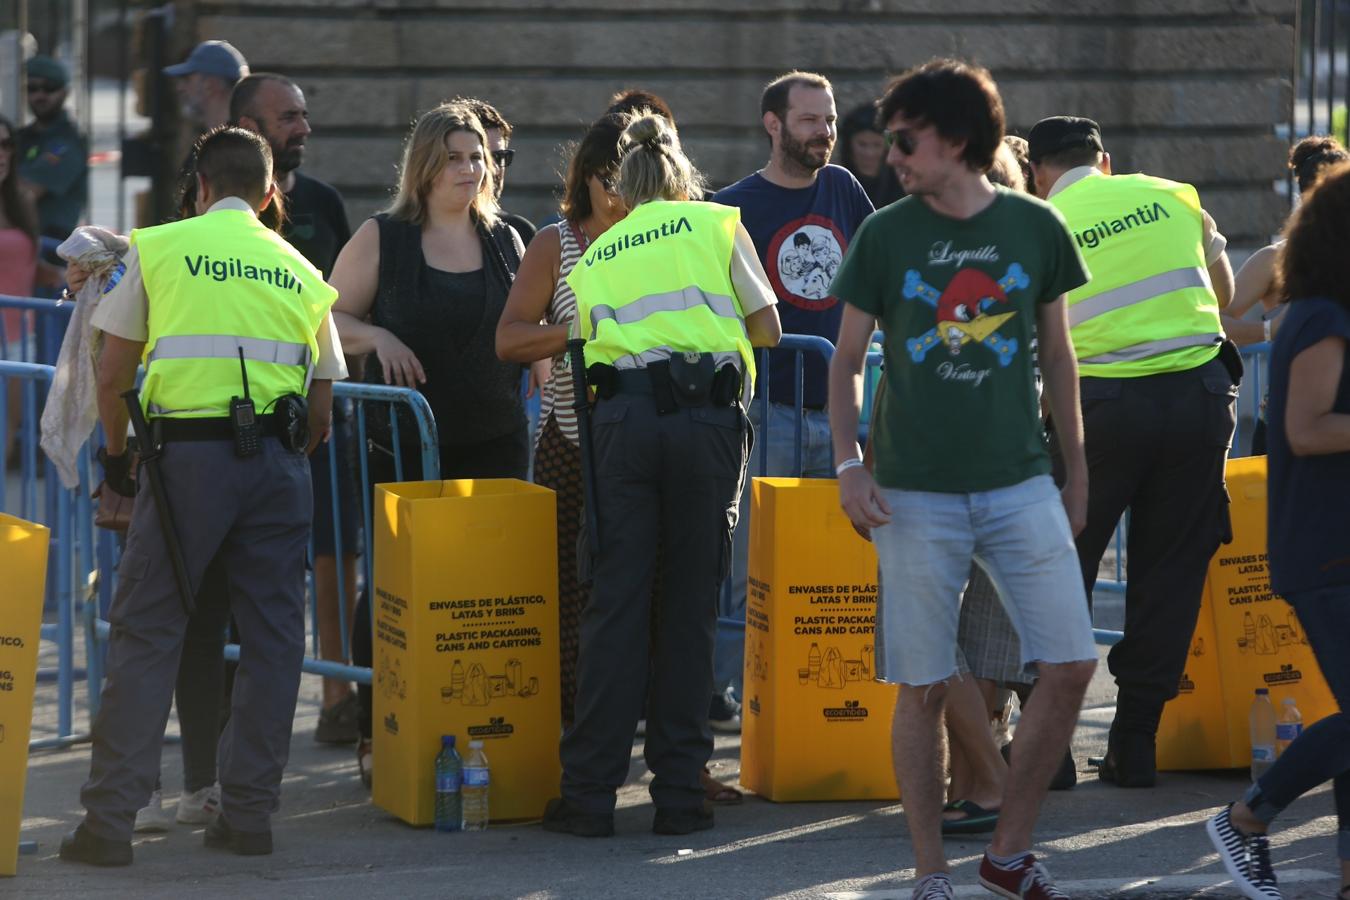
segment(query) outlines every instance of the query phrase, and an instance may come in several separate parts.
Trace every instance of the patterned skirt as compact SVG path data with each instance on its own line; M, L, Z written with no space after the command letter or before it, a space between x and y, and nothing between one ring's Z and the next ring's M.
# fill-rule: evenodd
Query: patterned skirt
M558 593L561 706L563 727L569 727L574 721L580 617L587 595L577 580L577 542L582 525L584 497L580 449L563 435L554 417L551 413L541 426L536 446L534 465L535 483L555 491L557 508Z

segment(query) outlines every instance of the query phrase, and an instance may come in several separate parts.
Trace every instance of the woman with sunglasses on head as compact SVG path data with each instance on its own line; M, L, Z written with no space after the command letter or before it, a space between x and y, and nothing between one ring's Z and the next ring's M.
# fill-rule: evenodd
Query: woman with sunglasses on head
M346 354L366 355L365 382L415 388L426 397L438 426L441 479L526 478L529 461L528 429L520 393L521 366L498 361L493 348L494 335L524 249L516 232L498 218L487 139L481 124L468 105L449 103L430 110L418 119L404 148L397 195L389 209L366 221L339 254L330 281L341 292L333 314ZM372 416L366 425L372 448L369 463L371 484L396 480L392 433L384 417ZM352 653L356 665L371 665L369 588L356 609ZM422 476L412 415L399 414L403 479L415 481ZM371 694L369 686L361 686L358 724L362 737L357 749L363 780L369 782Z
M20 190L18 183L15 128L9 120L0 115L0 295L26 297L32 294L36 270L38 224L36 210L27 195ZM21 334L24 330L25 312L18 310L5 310L3 314L4 341L0 345L0 359L22 360ZM10 379L8 386L8 406L4 461L8 460L11 452L16 446L22 413L21 384L18 379Z
M577 578L576 545L582 514L581 462L573 400L572 374L563 351L576 312L576 299L566 279L592 242L625 216L626 210L614 187L619 158L618 143L623 127L617 116L607 115L595 122L577 147L568 166L560 210L562 221L541 229L525 256L497 328L496 351L503 360L532 361L531 388L541 390L541 404L535 449L535 481L557 493L562 720L565 727L573 722L579 621L585 594Z

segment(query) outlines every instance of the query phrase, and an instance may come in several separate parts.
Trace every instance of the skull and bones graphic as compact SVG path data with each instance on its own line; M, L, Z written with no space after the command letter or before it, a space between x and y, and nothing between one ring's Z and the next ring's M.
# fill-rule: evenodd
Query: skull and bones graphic
M918 271L911 269L906 272L901 294L907 299L920 299L936 309L937 325L917 338L907 339L906 345L914 362L921 363L933 347L944 344L952 356L959 355L967 342L975 341L984 345L994 352L1001 366L1008 366L1019 348L1016 338L1005 338L994 329L1014 316L1017 312L993 313L988 310L999 304L1007 304L1007 292L1028 287L1030 279L1020 264L1012 262L1004 276L996 281L977 269L964 269L956 273L945 290L940 292L923 281Z

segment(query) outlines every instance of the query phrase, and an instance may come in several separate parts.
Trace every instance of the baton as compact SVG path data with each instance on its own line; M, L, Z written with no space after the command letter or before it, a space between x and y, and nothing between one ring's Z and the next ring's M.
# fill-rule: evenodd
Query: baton
M140 405L138 391L134 387L121 395L127 406L133 431L140 446L139 469L147 476L154 504L160 517L161 528L183 608L187 616L191 617L196 609L188 573L159 466L161 450L152 440L149 427Z
M577 422L582 471L585 523L587 531L589 553L594 556L599 550L599 532L595 496L595 482L593 452L590 428L590 411L584 354L585 339L575 338L567 342L570 366L573 380L573 408Z

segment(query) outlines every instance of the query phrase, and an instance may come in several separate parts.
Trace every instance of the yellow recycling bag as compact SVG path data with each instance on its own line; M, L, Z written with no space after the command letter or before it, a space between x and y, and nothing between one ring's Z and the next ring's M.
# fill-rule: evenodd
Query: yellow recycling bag
M875 682L875 615L877 599L877 559L873 546L856 535L839 506L837 481L830 479L755 478L753 485L746 621L741 783L768 799L779 801L895 799L899 796L892 764L891 727L898 687Z
M50 533L47 528L0 513L0 572L4 573L5 589L0 594L0 875L16 874L18 841L22 816L38 657L38 651Z
M1271 591L1267 558L1267 459L1260 456L1228 460L1226 478L1231 501L1233 542L1221 546L1210 563L1199 619L1177 697L1165 706L1157 741L1157 765L1162 770L1241 768L1250 765L1250 710L1256 688L1267 688L1278 715L1285 697L1294 697L1306 727L1338 710L1292 607Z
M489 803L491 820L539 819L547 800L558 795L561 772L558 752L561 723L559 670L555 496L551 490L513 479L388 483L377 487L374 527L373 803L416 826L434 822L434 762L444 734L455 734L458 752L465 758L470 740L483 740L490 771Z

